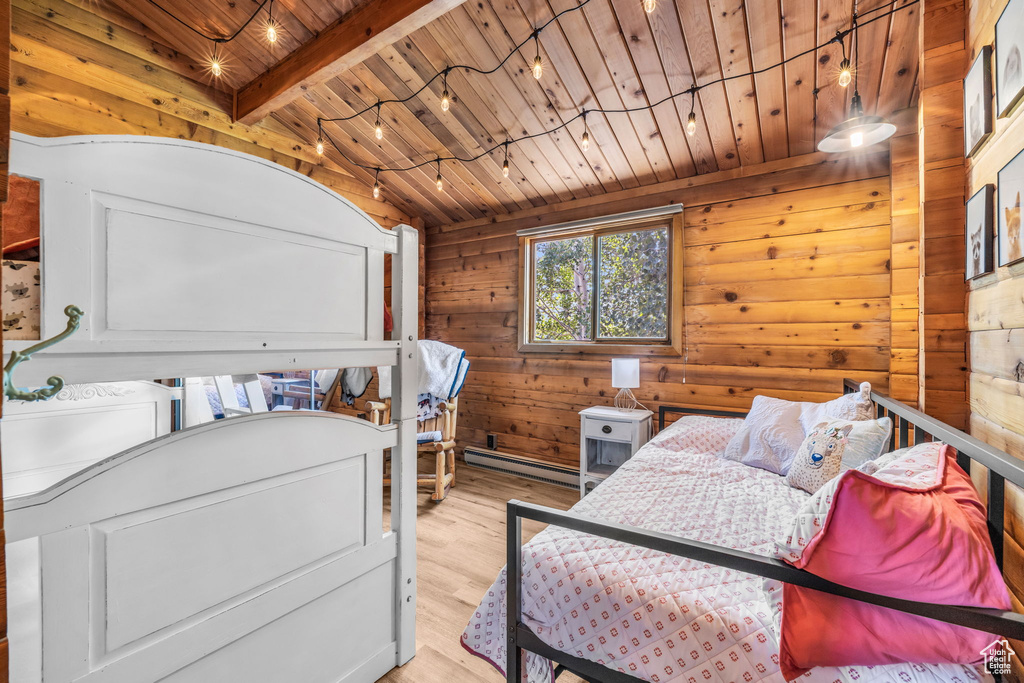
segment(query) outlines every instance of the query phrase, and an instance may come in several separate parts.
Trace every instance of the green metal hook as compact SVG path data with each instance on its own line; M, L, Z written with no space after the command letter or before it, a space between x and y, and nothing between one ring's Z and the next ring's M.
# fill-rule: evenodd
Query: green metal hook
M33 355L62 341L74 333L79 327L82 317L86 314L80 308L74 305L69 305L63 310L68 319L67 328L61 333L51 339L45 340L22 351L13 351L9 360L3 370L4 394L10 399L30 402L49 399L64 388L64 378L57 376L52 376L46 381L49 386L33 391L24 391L14 386L12 382L12 373L21 362L30 360Z

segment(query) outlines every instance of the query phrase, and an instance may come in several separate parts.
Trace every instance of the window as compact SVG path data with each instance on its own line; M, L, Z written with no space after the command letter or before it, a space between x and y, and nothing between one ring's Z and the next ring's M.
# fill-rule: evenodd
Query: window
M648 353L672 353L681 334L681 274L673 271L680 266L681 228L681 206L668 207L520 232L524 272L521 296L523 312L520 349L526 351L590 351L612 353L643 347Z

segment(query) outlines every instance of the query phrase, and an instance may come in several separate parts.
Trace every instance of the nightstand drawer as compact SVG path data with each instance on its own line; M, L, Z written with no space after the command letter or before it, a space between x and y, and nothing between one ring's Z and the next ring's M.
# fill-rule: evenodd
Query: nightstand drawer
M632 441L633 433L632 424L628 422L587 418L584 422L585 426L584 438L593 438L602 440L628 442Z

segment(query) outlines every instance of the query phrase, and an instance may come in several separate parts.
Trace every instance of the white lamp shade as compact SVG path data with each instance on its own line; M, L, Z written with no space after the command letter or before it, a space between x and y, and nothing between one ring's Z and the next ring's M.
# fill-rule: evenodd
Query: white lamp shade
M639 359L635 358L616 358L612 360L612 386L615 388L638 388L640 385L640 368Z

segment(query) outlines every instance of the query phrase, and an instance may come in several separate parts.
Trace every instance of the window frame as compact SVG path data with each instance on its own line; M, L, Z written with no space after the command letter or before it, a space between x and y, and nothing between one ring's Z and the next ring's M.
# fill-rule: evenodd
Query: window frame
M683 356L684 314L683 231L682 204L668 206L518 231L520 261L518 291L519 309L518 352L672 356ZM536 243L585 236L594 236L594 268L599 269L599 238L605 235L667 227L669 241L667 339L647 339L599 338L600 279L598 270L594 271L593 285L592 322L595 339L584 341L539 341L534 338L535 325L534 306L536 282L534 276Z

